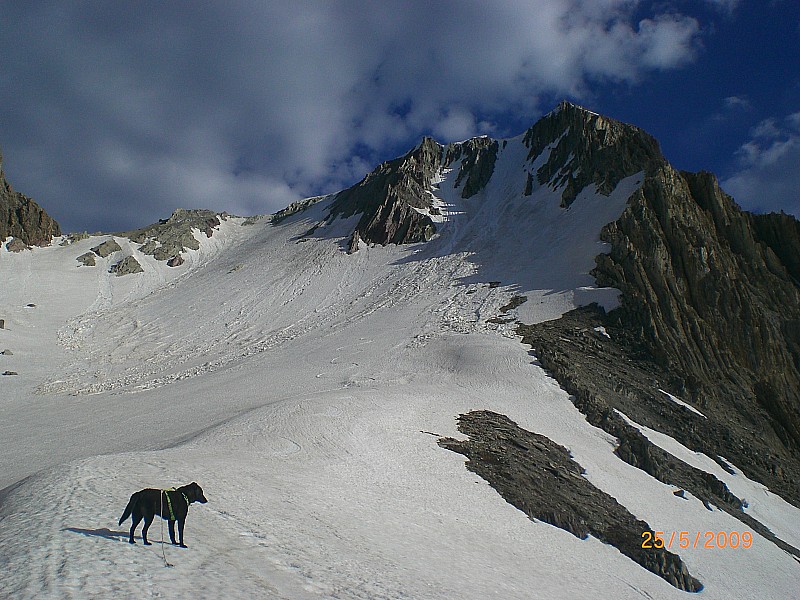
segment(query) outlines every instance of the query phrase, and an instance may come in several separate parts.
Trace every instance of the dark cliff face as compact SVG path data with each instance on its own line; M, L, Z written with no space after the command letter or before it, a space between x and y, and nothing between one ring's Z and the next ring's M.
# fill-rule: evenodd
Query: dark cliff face
M705 410L712 421L718 448L675 430L674 435L691 447L709 453L725 454L747 473L800 505L797 487L790 482L800 470L800 222L786 214L754 215L744 212L720 188L714 175L675 171L661 155L657 142L642 130L590 112L565 102L535 125L525 135L530 161L551 147L549 156L536 173L539 183L562 189L562 206L567 206L586 185L595 184L600 192L609 192L622 178L643 171L643 185L631 197L621 218L605 227L600 237L611 245L610 253L598 256L594 274L599 284L621 290L621 307L610 313L611 321L623 331L633 354L651 359L671 391ZM610 407L618 402L608 397ZM594 387L587 379L586 389Z
M383 163L360 182L338 194L331 208L331 216L347 217L362 214L353 235L368 243L385 244L404 244L430 240L437 229L430 216L435 210L433 203L434 176L442 169L461 161L455 186L462 189L461 197L470 198L485 187L493 172L499 146L497 141L487 138L476 138L465 142L444 146L427 136L415 149L402 157Z
M35 202L30 198L14 190L6 179L2 167L2 156L0 152L0 241L12 236L20 240L26 245L46 245L50 243L52 237L61 235L61 231L57 222L51 217Z
M800 285L800 221L791 216L784 213L771 213L764 215L749 215L754 233L758 240L764 243L774 252L795 282Z
M768 215L756 218L742 211L720 189L714 177L707 173L680 173L665 164L635 193L621 218L605 228L602 238L612 244L612 253L598 257L595 273L599 283L622 289L622 306L611 315L634 331L659 364L679 375L686 398L700 406L719 405L734 409L744 422L760 423L773 445L782 446L800 457L800 357L798 334L800 319L800 290L791 272L793 264L787 264L772 248L790 248L798 244L797 231L784 217Z
M439 167L442 159L442 147L431 138L425 138L419 146L404 156L382 164L357 184L339 193L331 208L331 215L346 217L362 214L355 231L367 242L382 244L393 243L410 243L429 240L435 231L435 225L429 216L415 209L429 210L432 205L429 192L433 175Z
M525 133L524 142L529 149L528 160L535 160L548 146L552 147L548 159L537 171L538 182L542 185L548 184L555 188L563 187L561 207L568 207L585 187L593 183L601 194L609 194L622 179L641 171L649 173L664 160L656 140L639 128L602 116L566 102L562 102L557 109L545 116Z

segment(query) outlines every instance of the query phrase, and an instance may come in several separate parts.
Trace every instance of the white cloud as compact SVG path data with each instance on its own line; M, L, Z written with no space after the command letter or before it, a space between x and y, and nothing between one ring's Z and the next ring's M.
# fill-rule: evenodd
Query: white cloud
M744 208L758 212L766 212L784 210L800 218L800 134L800 111L779 120L774 118L764 120L751 130L750 139L741 146L737 153L741 170L722 182L722 187L736 199Z
M446 142L453 141L460 141L476 136L476 123L475 118L470 111L460 107L454 107L445 111L440 119L436 122L433 130L435 135Z
M723 102L725 110L740 110L738 109L748 110L752 107L751 103L746 96L737 96L733 95L725 98Z
M751 131L751 135L754 139L769 140L774 140L782 136L782 132L779 128L774 118L770 118L762 121L755 127Z
M725 13L729 14L733 13L738 6L740 0L705 0L706 3L719 10Z
M62 220L113 222L122 205L138 205L137 220L161 217L175 207L201 203L233 211L244 205L258 212L274 211L294 197L338 189L363 175L355 172L415 143L427 131L446 139L460 139L493 130L502 113L528 114L531 122L550 106L539 106L541 96L586 97L594 81L639 82L649 71L676 68L694 59L701 30L696 19L678 14L655 14L640 20L642 5L635 0L511 0L502 3L422 2L366 4L352 0L334 3L252 3L242 1L182 8L172 4L154 4L146 13L133 5L45 5L7 10L0 28L0 49L11 85L0 86L0 107L13 117L4 141L7 156L42 156L31 164L17 163L30 193L38 193ZM134 185L130 171L139 172Z
M636 42L641 58L643 66L658 69L671 68L677 65L683 64L693 59L696 49L694 44L699 33L699 24L695 19L677 15L661 15L652 20L647 19L640 22L638 35Z

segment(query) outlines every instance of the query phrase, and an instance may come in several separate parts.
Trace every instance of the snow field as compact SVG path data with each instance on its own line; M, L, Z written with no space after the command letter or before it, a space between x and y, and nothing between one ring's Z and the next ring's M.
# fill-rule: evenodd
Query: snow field
M594 289L589 272L603 246L598 239L599 227L617 217L637 183L636 176L623 181L609 198L584 192L567 211L558 208L559 192L540 187L523 199L522 142L517 138L501 151L489 188L466 201L452 188L453 172L442 173L436 198L449 209L436 237L425 246L365 247L352 256L342 252L351 222L336 221L305 235L326 216L323 202L275 227L263 220L246 228L232 218L176 271L143 257L145 276L109 277L103 268L74 268L83 246L45 248L16 256L0 255L0 269L11 284L0 292L0 307L17 319L0 340L29 353L31 366L18 379L2 378L0 486L8 486L0 499L0 598L141 598L173 596L248 598L686 598L685 594L595 539L583 541L560 529L531 521L464 466L464 457L438 447L437 435L459 437L455 417L474 408L494 410L570 449L588 478L657 530L741 530L741 523L692 499L680 499L666 486L614 457L614 439L585 422L562 389L539 368L508 325L486 324L514 294L525 294L529 301L508 314L529 322L551 319L591 298L614 302L616 291ZM800 569L792 558L759 538L751 550L681 550L690 572L705 583L704 598L787 598L800 586ZM128 523L116 524L131 493L142 488L180 485L192 481L200 483L210 503L191 507L186 526L187 549L166 548L172 568L164 568L159 547L127 544ZM752 504L778 524L787 518L773 495ZM36 322L23 320L26 302L37 302ZM160 523L154 523L148 537L158 541Z

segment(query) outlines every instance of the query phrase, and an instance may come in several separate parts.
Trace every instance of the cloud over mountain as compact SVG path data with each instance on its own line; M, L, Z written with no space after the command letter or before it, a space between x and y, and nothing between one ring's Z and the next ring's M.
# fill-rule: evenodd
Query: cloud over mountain
M800 163L800 111L780 119L772 118L764 120L751 130L749 140L741 146L738 152L741 167L740 171L722 182L724 189L735 197L745 208L759 212L767 212L784 210L795 215L800 214L800 173L797 167Z
M502 114L516 113L529 121L541 113L540 97L558 95L587 96L592 81L637 82L650 70L670 69L691 61L697 50L701 27L695 18L676 13L647 12L640 3L627 0L580 1L556 0L536 3L405 3L377 8L358 2L308 4L300 11L294 3L195 5L132 4L123 6L48 5L7 7L0 30L0 47L5 58L0 89L0 115L11 174L21 188L45 200L65 227L123 228L167 214L176 206L207 206L241 213L268 212L311 193L336 190L363 175L366 167L427 131L451 139L493 130Z

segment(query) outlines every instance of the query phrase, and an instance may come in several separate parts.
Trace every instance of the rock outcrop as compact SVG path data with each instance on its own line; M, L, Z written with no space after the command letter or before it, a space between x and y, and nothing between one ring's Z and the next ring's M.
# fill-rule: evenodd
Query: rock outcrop
M362 215L356 227L359 237L367 243L385 244L390 243L398 244L426 241L435 233L436 228L430 216L423 213L432 206L430 193L432 177L438 168L442 158L442 147L433 138L425 138L419 146L404 156L384 163L368 175L359 183L338 194L331 207L331 216L345 218L358 214Z
M30 198L14 190L5 177L2 167L2 155L0 151L0 242L12 236L26 246L50 244L52 237L61 235L60 225L51 217L35 202Z
M132 256L127 256L110 268L110 272L116 274L117 277L144 272L144 270L139 262Z
M6 249L10 252L20 252L31 248L28 244L27 244L20 238L15 237L10 240L6 245Z
M184 260L181 254L179 254L167 260L167 266L172 267L177 267L183 264Z
M95 253L91 252L86 252L75 259L83 265L92 267L96 265Z
M120 251L121 249L120 245L112 238L111 238L94 247L90 250L102 258L105 258L116 252Z
M176 209L169 218L161 220L157 223L140 229L116 234L128 238L135 242L142 244L139 249L142 253L154 256L157 260L166 261L189 249L196 250L200 247L198 240L194 237L193 230L198 229L208 237L212 237L215 230L227 216L226 212L219 214L209 210L194 210Z
M445 437L439 440L440 446L468 456L467 468L484 478L508 502L524 512L529 518L540 520L565 530L583 540L591 535L617 548L621 553L681 590L695 592L702 589L702 584L691 575L679 556L663 548L643 548L642 537L644 531L654 535L652 528L645 522L638 519L612 497L596 487L583 475L584 471L566 449L544 436L522 429L507 417L488 411L474 411L459 417L459 430L470 437L465 441Z
M278 224L287 218L293 215L304 211L315 204L328 198L330 196L315 196L292 203L285 208L273 214L270 218L270 222L275 225ZM253 219L257 219L257 217L251 217L243 223L246 224L252 224L254 223Z
M445 151L445 169L463 156L454 185L458 189L463 183L461 198L470 198L486 187L493 173L499 148L499 141L486 137L478 137L462 143L448 145Z
M549 185L556 189L563 188L561 207L568 207L575 199L580 191L590 184L595 184L600 193L609 194L622 179L641 171L650 172L664 160L657 141L643 130L597 114L567 102L562 102L557 108L539 121L525 133L524 141L529 149L528 160L535 160L548 147L552 148L547 161L537 170L538 183ZM529 195L532 181L525 189Z
M431 215L436 215L439 211L433 202L434 178L441 170L461 161L454 187L461 188L461 197L466 198L474 196L486 186L493 173L500 142L484 137L444 146L428 136L417 147L402 157L383 163L360 182L337 195L331 207L330 218L362 215L355 229L359 239L369 244L402 244L428 241L437 230Z

